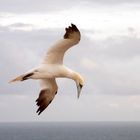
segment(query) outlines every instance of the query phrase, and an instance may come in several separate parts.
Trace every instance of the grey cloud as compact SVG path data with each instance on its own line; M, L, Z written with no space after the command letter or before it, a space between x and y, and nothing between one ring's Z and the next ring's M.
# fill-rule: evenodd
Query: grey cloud
M6 26L0 26L0 32L4 32L9 30L10 29Z
M88 40L86 41L87 45L88 46L84 46L90 50L86 51L85 49L84 53L83 58L85 57L89 59L91 62L95 63L95 67L92 69L80 68L84 70L83 74L85 74L90 88L89 93L92 91L97 90L97 93L104 94L125 95L135 95L133 94L139 95L140 93L139 92L140 90L138 82L140 78L139 74L140 66L139 68L140 62L140 48L139 50L140 39L133 36L114 36L116 37L109 38L103 41Z
M127 3L125 4L131 3L129 4L139 3L139 0L107 0L97 0L99 1L93 0L82 0L69 1L61 0L57 1L53 0L49 1L49 2L45 0L36 1L30 0L11 0L13 1L7 0L1 0L0 3L0 12L4 12L21 13L38 12L45 12L54 11L63 10L69 8L71 8L73 6L90 3L90 4L94 3L92 4L110 5L121 4Z
M8 26L9 27L29 27L34 26L32 24L28 24L20 23L15 23Z
M123 59L134 59L132 58L136 57L140 55L140 49L139 45L140 43L140 39L132 36L131 37L129 36L115 36L117 37L113 37L106 40L102 42L101 41L100 48L104 48L101 51L103 52L99 53L105 56L113 59L114 58L122 60Z
M50 1L42 0L38 1L28 0L12 0L14 1L6 0L1 0L0 3L0 11L3 12L13 12L20 13L37 12L48 12L53 10L54 11L61 10L69 8L72 8L70 7L80 3L81 2L80 0L72 1L59 0L59 1L52 0Z
M31 29L35 27L35 26L31 24L29 24L19 23L21 22L17 23L19 22L13 24L2 26L0 26L0 32L3 32L13 30L17 30L15 31L21 30L28 31L29 30L33 30Z
M34 26L32 24L28 24L20 23L16 23L9 25L12 27L23 27L30 26Z
M99 1L93 0L88 0L91 2L99 3L107 5L105 4L118 4L131 3L139 3L139 0L132 0L134 1L130 0L97 0Z

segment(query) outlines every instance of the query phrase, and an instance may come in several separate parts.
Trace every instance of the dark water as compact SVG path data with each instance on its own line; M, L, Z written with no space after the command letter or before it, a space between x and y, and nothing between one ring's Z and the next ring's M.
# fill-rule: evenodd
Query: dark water
M46 123L0 123L0 140L140 140L140 123L136 122L101 122L81 123L59 123L48 123L44 122Z

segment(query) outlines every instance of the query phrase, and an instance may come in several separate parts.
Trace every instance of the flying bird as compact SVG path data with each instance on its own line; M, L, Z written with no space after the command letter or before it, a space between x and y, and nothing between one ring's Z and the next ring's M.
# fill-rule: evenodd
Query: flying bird
M38 67L34 68L23 74L10 81L10 83L17 81L22 81L30 79L35 79L39 80L41 89L39 95L39 96L36 101L36 106L37 104L38 108L36 112L39 115L45 110L52 101L57 93L58 89L57 83L56 82L56 78L68 78L74 80L76 84L77 88L77 97L79 98L81 90L84 84L84 80L82 76L78 73L63 65L63 60L65 52L70 48L79 43L81 37L79 29L74 24L70 24L72 25L66 28L65 29L65 33L63 37L63 38L58 41L53 45L49 48L43 59L41 63Z

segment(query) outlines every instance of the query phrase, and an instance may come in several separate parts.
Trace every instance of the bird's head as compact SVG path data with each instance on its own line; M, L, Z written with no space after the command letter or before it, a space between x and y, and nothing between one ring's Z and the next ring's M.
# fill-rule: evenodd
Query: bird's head
M76 73L75 76L75 80L77 88L77 98L81 97L80 96L81 90L84 85L84 80L82 76L80 74Z

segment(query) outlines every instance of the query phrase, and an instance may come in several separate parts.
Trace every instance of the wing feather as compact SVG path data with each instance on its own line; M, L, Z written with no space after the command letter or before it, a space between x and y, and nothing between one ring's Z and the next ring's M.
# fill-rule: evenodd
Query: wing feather
M66 33L64 34L63 39L62 39L57 42L52 46L48 49L48 51L45 56L42 63L58 64L62 64L63 62L63 58L66 51L73 46L79 43L81 35L80 36L80 32L77 27L73 24L70 24L72 25L67 28L65 28Z
M41 90L39 96L36 101L36 105L38 106L37 112L39 116L48 106L52 101L54 98L58 88L56 83L55 79L42 79L40 80Z

